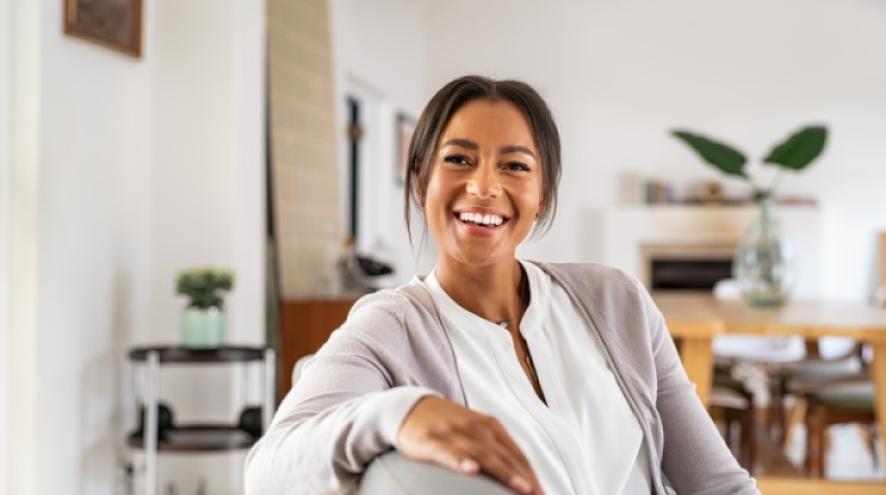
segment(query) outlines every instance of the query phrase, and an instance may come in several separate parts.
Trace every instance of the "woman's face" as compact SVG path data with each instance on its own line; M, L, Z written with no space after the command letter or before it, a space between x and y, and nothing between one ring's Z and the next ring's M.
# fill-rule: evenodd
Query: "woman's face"
M522 112L512 103L504 101L493 102L485 99L476 99L465 104L453 114L439 141L424 201L424 211L429 228L437 243L439 254L459 263L474 265L485 265L514 258L516 248L527 235L539 214L543 200L541 165L530 127Z

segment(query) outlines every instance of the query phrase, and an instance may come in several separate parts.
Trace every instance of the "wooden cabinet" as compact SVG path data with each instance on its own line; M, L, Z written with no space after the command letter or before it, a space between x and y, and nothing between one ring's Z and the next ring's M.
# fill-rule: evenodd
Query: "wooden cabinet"
M332 332L346 320L349 310L356 300L355 298L345 298L341 299L311 299L283 301L280 308L279 363L278 375L279 381L277 396L278 404L291 388L292 369L299 358L316 352L329 337Z

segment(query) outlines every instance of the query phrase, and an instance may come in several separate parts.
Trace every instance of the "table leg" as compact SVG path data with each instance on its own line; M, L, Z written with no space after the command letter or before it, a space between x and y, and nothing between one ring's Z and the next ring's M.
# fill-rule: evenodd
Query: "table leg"
M874 383L875 414L880 428L880 439L886 438L886 343L872 344L873 355L873 359L871 372Z
M708 337L687 337L682 339L681 354L684 368L689 378L696 386L696 391L703 404L707 407L712 381L714 360L713 358L712 339Z

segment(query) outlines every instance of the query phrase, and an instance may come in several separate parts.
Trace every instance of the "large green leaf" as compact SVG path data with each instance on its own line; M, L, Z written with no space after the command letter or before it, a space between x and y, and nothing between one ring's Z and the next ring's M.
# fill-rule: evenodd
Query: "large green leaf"
M797 131L783 142L774 147L763 161L770 164L774 164L793 171L798 171L803 169L817 158L824 148L827 138L827 129L823 126L810 126Z
M747 160L745 156L737 150L731 147L702 136L681 130L674 130L671 134L680 139L692 148L695 152L699 154L704 161L714 166L726 174L745 178L749 178L744 171L744 166Z

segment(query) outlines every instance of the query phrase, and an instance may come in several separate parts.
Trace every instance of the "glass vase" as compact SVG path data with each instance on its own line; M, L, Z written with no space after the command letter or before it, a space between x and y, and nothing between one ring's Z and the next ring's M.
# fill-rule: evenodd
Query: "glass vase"
M775 203L771 195L761 195L758 200L759 214L747 230L737 249L733 264L734 277L738 280L744 297L752 306L763 307L775 307L783 305L787 300L796 278L793 251L781 228L775 213Z

